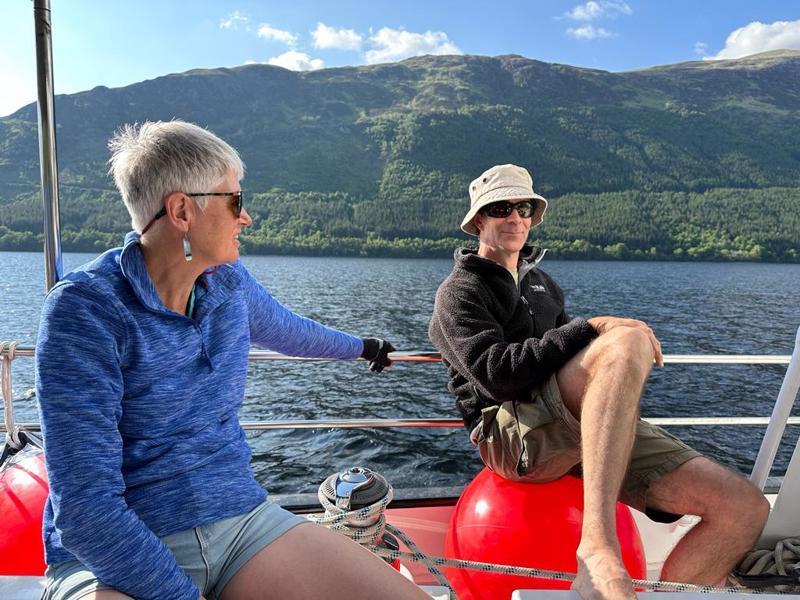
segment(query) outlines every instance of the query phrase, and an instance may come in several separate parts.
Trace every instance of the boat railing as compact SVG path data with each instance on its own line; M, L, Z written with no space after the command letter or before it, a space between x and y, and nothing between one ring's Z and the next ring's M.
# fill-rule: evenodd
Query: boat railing
M350 429L373 428L454 428L463 427L463 420L455 418L383 418L379 419L335 419L242 421L244 430L256 431L295 429ZM791 364L792 355L723 355L675 354L663 356L665 364L723 364L773 365ZM643 419L659 426L760 426L769 425L770 417L762 416L718 417L648 417ZM396 363L433 363L442 361L439 353L427 351L392 352L389 357ZM254 362L271 361L329 361L333 359L286 356L275 352L252 349L249 354L249 360ZM35 349L31 346L17 346L12 353L16 357L34 357ZM15 423L21 430L40 431L39 423ZM11 351L8 343L0 345L0 359L7 358ZM787 414L786 423L792 425L800 425L800 417L792 417ZM6 431L5 425L0 423L0 432Z
M750 478L761 490L765 487L786 426L800 424L800 417L792 417L790 413L800 386L800 329L797 330L793 355L701 355L697 354L675 355L664 355L664 364L685 364L718 365L745 364L749 365L788 364L787 370L771 416L705 417L644 417L645 421L661 426L767 426ZM458 428L464 426L460 418L382 418L374 419L259 420L242 422L242 427L247 431L291 430L298 429L369 429L392 428ZM0 433L7 433L14 441L19 431L39 432L41 428L38 423L16 423L13 416L13 394L11 384L11 363L17 357L35 357L34 346L21 346L14 343L0 342L0 358L5 419L0 426ZM394 362L431 363L442 361L439 353L426 351L391 352L390 357ZM276 352L252 349L249 354L249 361L327 361L332 359L287 356ZM800 444L797 445L789 469L795 462L800 472Z

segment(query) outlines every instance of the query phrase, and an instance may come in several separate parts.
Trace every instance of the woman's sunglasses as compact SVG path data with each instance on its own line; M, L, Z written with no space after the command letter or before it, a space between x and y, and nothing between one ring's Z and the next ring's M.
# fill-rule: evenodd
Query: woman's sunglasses
M232 197L235 201L230 205L234 215L237 219L240 217L243 206L243 191L236 192L222 192L200 193L187 193L186 195L191 197L214 196L225 196ZM162 207L158 212L143 229L141 235L144 235L157 220L166 215L166 208Z
M243 205L243 191L239 191L237 192L223 192L201 193L187 193L186 195L191 197L214 196L228 196L233 198L235 202L230 205L236 218L240 217Z
M532 201L526 200L518 203L512 203L508 201L501 201L492 203L482 208L482 213L490 217L497 218L507 218L513 210L516 210L521 218L530 218L535 210Z

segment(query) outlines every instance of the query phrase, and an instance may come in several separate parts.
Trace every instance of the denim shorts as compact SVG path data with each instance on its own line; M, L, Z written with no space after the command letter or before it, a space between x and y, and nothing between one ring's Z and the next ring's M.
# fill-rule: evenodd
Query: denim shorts
M288 530L301 523L308 523L307 519L296 515L267 500L248 513L243 514L161 537L161 541L168 546L175 556L179 565L190 577L208 600L217 600L226 585L246 562ZM93 573L76 560L48 566L46 573L46 588L41 600L77 600L95 591L113 589L98 580Z
M508 401L500 405L493 405L483 409L481 418L471 432L470 440L478 449L485 465L506 479L532 483L543 483L557 479L567 474L581 476L581 435L580 424L563 403L555 374L540 387L531 393L530 401ZM620 494L620 500L659 521L672 522L679 517L647 507L647 494L652 483L691 459L702 455L662 429L639 419L637 423L630 463Z

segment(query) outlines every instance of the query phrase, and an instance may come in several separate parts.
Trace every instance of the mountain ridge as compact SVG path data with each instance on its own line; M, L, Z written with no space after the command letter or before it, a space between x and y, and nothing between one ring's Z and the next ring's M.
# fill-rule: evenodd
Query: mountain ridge
M574 194L703 194L713 189L782 190L800 189L800 110L800 52L776 51L735 60L690 62L615 73L533 60L518 55L417 57L394 63L294 72L266 64L189 70L117 88L98 87L80 93L56 96L57 131L66 228L91 230L88 214L72 204L114 189L106 173L107 139L124 122L180 118L207 126L238 149L248 166L245 188L273 201L258 208L257 219L310 236L314 227L359 239L425 239L437 243L456 236L468 182L491 164L512 162L530 167L537 191L553 198ZM36 233L22 215L37 210L32 199L39 184L35 104L0 119L0 225L17 232ZM313 212L305 202L341 207L340 223L330 231L303 215ZM99 234L119 229L126 219L118 206L95 231ZM293 205L295 212L276 222L280 201ZM723 231L734 231L733 223L722 223ZM597 218L590 209L585 219Z

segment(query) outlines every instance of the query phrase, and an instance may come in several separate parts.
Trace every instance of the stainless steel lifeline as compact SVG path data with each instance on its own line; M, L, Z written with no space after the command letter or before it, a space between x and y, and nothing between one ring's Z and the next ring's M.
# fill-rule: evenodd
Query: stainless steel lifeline
M463 426L463 420L454 418L402 418L398 419L351 419L243 421L242 425L245 430L254 431L297 429L419 428L458 428ZM664 355L664 363L681 364L789 364L793 356L787 355ZM747 417L657 417L643 419L653 424L667 426L708 426L731 425L761 426L770 424L770 417L751 416ZM396 362L427 363L441 361L439 353L425 351L392 352L389 357ZM324 359L286 356L275 352L251 349L249 356L250 361L326 361L332 359ZM15 357L34 357L35 349L31 346L16 346ZM16 423L21 430L40 431L39 423ZM791 417L787 414L783 424L800 425L800 417ZM800 365L800 330L795 353L796 362ZM0 357L7 353L7 346L0 344ZM0 432L5 432L6 426L0 423ZM793 397L783 401L793 402ZM783 388L791 388L784 383ZM791 364L787 374L792 370Z
M664 355L664 362L672 364L789 364L793 355L733 355L729 354L711 355L688 354L684 355L669 355ZM442 359L439 353L428 351L408 351L404 352L392 352L389 356L393 362L438 362ZM249 361L260 361L283 360L290 361L327 361L335 359L299 357L287 356L276 352L252 349L249 353ZM16 346L16 357L33 357L35 353L34 346Z

